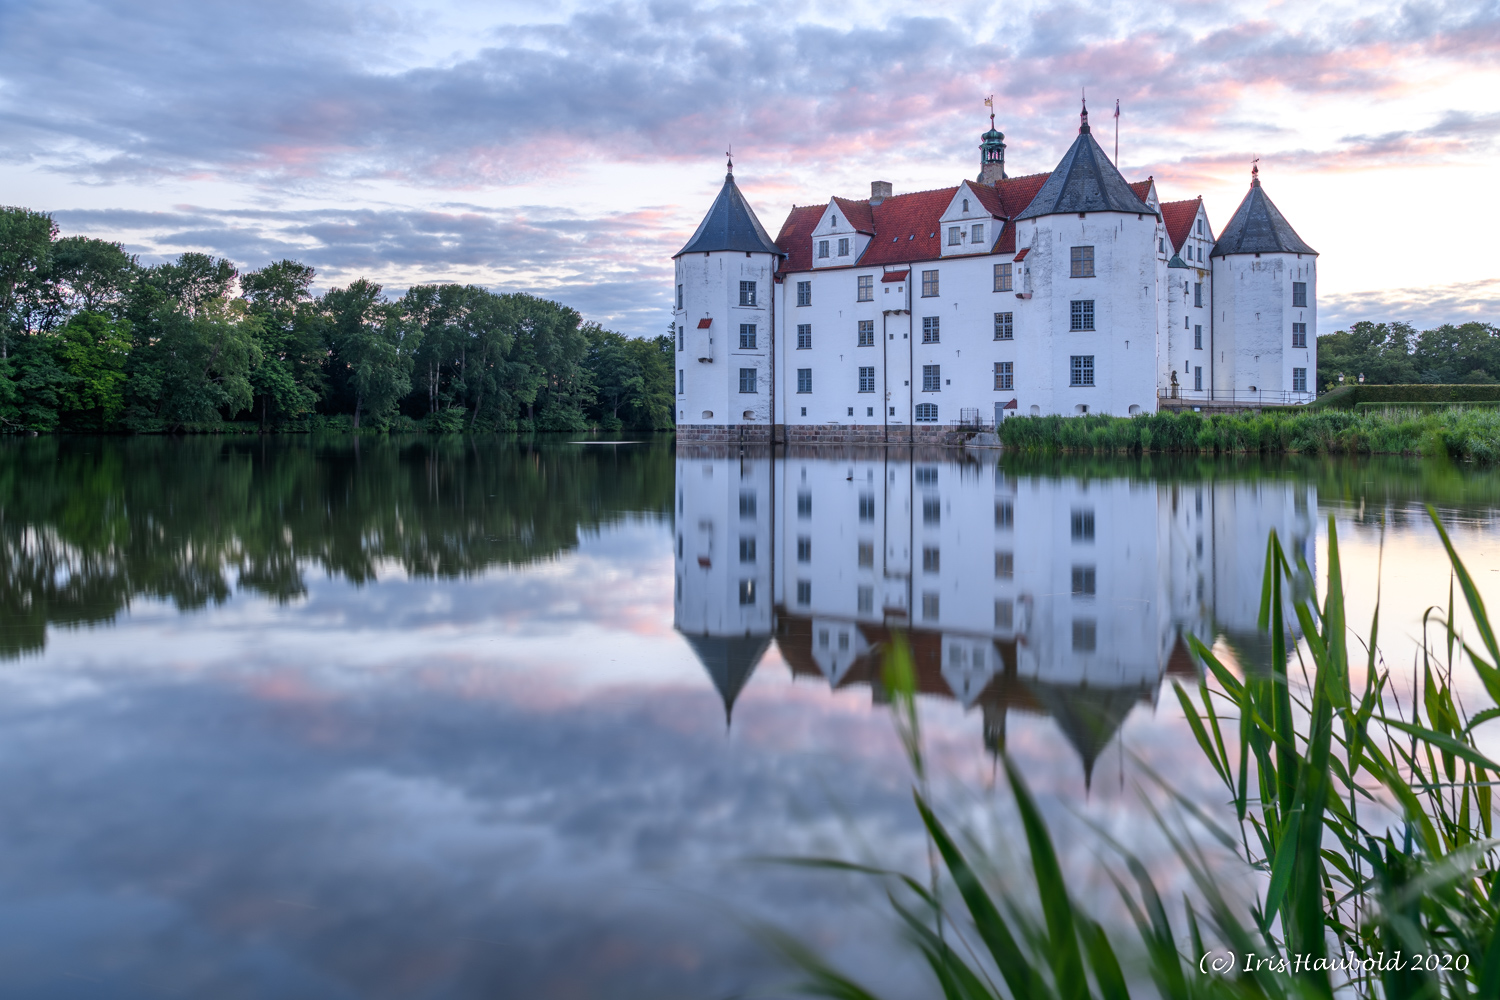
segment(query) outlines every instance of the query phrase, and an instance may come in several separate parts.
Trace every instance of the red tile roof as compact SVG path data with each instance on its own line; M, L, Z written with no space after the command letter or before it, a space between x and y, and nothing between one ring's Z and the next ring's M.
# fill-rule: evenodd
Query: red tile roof
M706 329L710 327L712 322L712 318L703 318L699 320L697 328L700 329Z
M1202 197L1195 199L1161 203L1160 208L1166 228L1169 242L1172 251L1180 250L1191 230L1193 222L1197 216Z
M882 282L897 282L904 281L909 274L909 269L886 272L882 278Z
M867 267L940 259L941 255L940 218L958 191L958 186L892 196L872 207L867 200L833 199L857 231L872 234L869 244L854 266ZM1022 212L1036 196L1050 175L1043 173L1003 179L993 186L970 182L969 186L989 213L1007 220L992 253L1007 254L1016 253L1014 228L1009 221ZM775 243L787 254L781 270L785 273L812 270L812 232L825 209L825 205L794 207L784 223ZM1149 180L1130 185L1132 191L1144 202L1153 183Z
M1024 260L1029 251L1030 247L1024 248L1015 254L1014 261L1017 262Z

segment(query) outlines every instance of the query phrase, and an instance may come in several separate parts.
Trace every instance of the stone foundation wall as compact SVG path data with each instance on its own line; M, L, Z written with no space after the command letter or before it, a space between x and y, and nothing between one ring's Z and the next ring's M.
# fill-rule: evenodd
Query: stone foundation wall
M962 430L950 425L915 425L793 424L775 427L775 443L791 446L881 446L890 445L956 447L964 446L995 447L999 443L993 431ZM679 424L676 431L677 441L682 444L724 445L769 444L772 440L772 427L764 424Z
M677 440L681 442L691 442L711 444L736 444L742 442L770 443L772 430L768 424L679 424L676 429Z

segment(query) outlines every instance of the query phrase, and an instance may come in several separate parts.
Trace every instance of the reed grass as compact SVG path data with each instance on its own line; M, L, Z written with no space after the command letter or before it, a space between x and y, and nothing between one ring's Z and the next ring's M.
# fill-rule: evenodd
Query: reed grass
M1500 460L1500 409L1455 407L1437 410L1396 404L1377 410L1329 409L1210 415L1192 412L1143 414L1132 417L1093 416L1012 418L1000 424L999 436L1004 447L1022 452L1242 454L1285 454L1348 455L1389 454L1448 458L1489 463Z
M1162 800L1147 803L1192 881L1175 922L1143 862L1116 844L1109 873L1134 924L1134 935L1106 930L1071 893L1047 825L1013 759L1001 756L1029 849L1026 898L983 873L994 870L972 839L961 843L934 806L927 784L910 653L899 640L886 651L885 672L898 732L915 776L913 797L936 859L927 878L836 859L801 859L799 863L882 879L907 938L928 966L945 1000L1003 998L1332 998L1500 997L1500 872L1493 833L1493 778L1500 768L1477 749L1474 730L1500 716L1497 706L1467 715L1452 687L1456 672L1472 669L1491 699L1500 706L1500 646L1478 590L1432 507L1427 508L1450 559L1455 586L1475 624L1472 638L1456 629L1454 587L1446 609L1428 609L1412 699L1405 702L1378 654L1378 602L1361 657L1350 645L1337 532L1330 517L1325 601L1292 587L1309 569L1290 563L1274 531L1268 539L1259 621L1274 645L1271 670L1239 676L1197 638L1190 645L1206 671L1195 691L1176 684L1175 693L1197 746L1224 786L1227 826L1156 778ZM770 939L801 973L795 988L804 995L873 1000L876 991L828 965L808 949L774 932ZM1188 820L1255 876L1248 901L1229 891L1225 869L1189 832ZM1204 973L1199 958L1216 947L1236 953L1233 969ZM1444 967L1411 966L1414 955L1453 956ZM1327 968L1353 959L1358 968ZM1363 661L1362 681L1350 666Z

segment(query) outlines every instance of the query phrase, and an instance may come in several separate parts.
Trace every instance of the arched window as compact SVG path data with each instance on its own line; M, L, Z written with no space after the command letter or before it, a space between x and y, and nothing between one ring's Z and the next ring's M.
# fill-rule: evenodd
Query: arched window
M970 209L968 199L964 199L962 205L963 203L963 212L968 213Z

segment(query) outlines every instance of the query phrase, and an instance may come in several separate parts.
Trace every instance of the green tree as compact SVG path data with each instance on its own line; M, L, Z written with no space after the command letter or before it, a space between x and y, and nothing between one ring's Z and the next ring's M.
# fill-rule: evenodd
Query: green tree
M339 371L354 399L353 426L357 430L365 413L380 426L396 414L399 401L410 392L414 352L420 344L421 330L416 324L408 322L399 307L382 298L381 286L360 278L345 289L333 289L322 298L322 306L329 319L333 351L330 365Z
M68 377L58 392L55 402L64 430L95 432L112 429L123 413L126 381L126 364L131 347L130 324L126 319L115 320L101 313L84 311L73 315L65 325L50 338L53 355L58 366Z
M1416 338L1414 361L1422 376L1420 380L1439 383L1493 384L1500 376L1500 328L1477 322L1458 325L1445 324L1435 329L1426 331Z
M313 411L322 396L325 383L324 364L327 354L325 317L313 302L309 289L316 274L313 268L289 259L240 275L240 288L253 316L260 320L257 332L261 359L249 376L254 397L252 411L258 414L262 430Z
M23 208L0 206L0 361L9 357L12 335L29 331L28 314L37 304L51 266L54 238L58 229L49 215Z
M136 257L127 253L119 243L71 235L57 240L53 247L50 278L56 290L56 296L63 312L114 312L122 307L126 296L140 269Z

